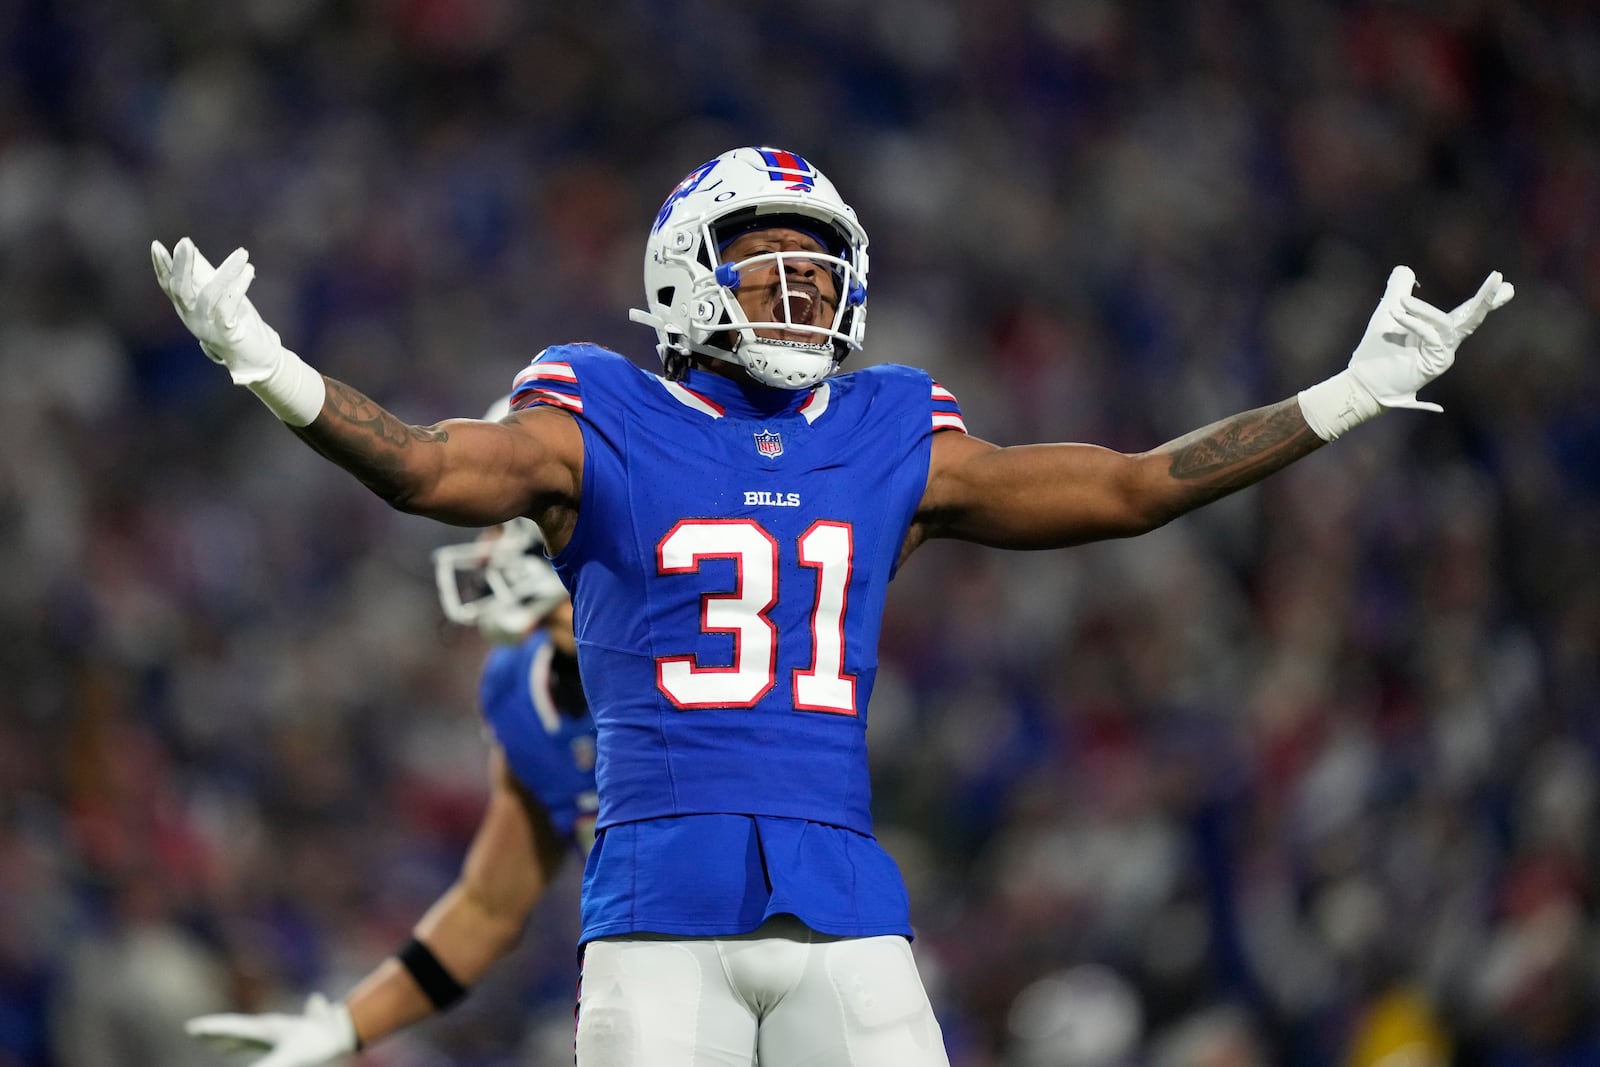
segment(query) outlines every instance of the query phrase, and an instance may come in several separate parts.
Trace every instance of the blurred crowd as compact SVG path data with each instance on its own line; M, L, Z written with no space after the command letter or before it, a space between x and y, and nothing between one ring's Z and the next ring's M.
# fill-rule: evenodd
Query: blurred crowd
M732 145L773 143L801 152L833 178L873 238L868 359L925 366L960 398L970 430L997 443L1080 439L1136 452L1239 409L1278 400L1342 367L1395 262L1416 268L1423 298L1449 307L1499 268L1519 289L1429 393L1444 414L1393 413L1251 490L1134 540L1031 555L936 543L921 550L892 589L871 731L878 827L910 882L918 952L956 1067L1534 1067L1600 1064L1600 564L1600 7L1573 1L818 0L799 6L692 0L546 5L500 0L12 0L0 16L0 1067L197 1067L224 1061L181 1035L181 1020L204 1010L295 1010L311 990L335 995L390 950L452 876L481 811L487 777L474 685L484 646L441 622L426 554L469 533L393 513L305 447L204 358L152 281L147 244L189 235L215 257L243 244L258 267L252 297L292 349L416 422L481 413L543 345L593 339L655 368L650 331L631 324L647 222L682 173ZM578 880L573 862L511 960L454 1012L363 1055L383 1067L570 1063Z

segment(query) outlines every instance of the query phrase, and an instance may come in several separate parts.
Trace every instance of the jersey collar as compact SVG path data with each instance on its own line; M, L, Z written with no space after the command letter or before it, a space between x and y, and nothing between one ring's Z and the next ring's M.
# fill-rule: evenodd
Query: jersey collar
M825 409L829 389L826 381L809 390L784 390L738 381L695 366L681 382L662 381L670 393L681 403L712 416L762 420L793 413L800 409L810 422Z

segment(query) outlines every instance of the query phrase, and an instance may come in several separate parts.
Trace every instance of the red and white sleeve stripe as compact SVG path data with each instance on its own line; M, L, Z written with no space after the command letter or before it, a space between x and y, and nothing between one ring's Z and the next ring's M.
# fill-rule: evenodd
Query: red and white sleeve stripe
M959 404L954 394L937 382L933 382L931 391L932 411L932 427L934 431L947 430L954 430L964 433L968 432L961 414Z
M525 410L536 404L547 404L576 413L583 412L583 398L577 374L569 363L557 360L547 361L537 357L514 381L511 394L511 411Z

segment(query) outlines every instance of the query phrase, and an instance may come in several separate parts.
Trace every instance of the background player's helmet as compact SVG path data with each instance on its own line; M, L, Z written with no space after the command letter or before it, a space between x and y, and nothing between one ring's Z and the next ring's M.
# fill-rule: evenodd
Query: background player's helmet
M444 613L452 622L475 626L489 639L501 643L519 642L554 609L567 600L567 591L543 553L543 540L537 525L530 519L518 517L491 529L474 541L443 546L433 552L437 588Z
M452 622L477 626L486 637L499 643L515 643L525 637L544 617L567 599L568 593L544 553L544 542L538 526L529 518L519 517L488 529L474 541L443 546L433 551L436 584L444 613ZM510 412L510 396L497 400L483 416L484 421L499 421Z
M827 377L850 352L861 349L867 288L867 235L828 179L803 158L791 152L768 148L745 147L732 150L698 167L680 182L662 205L647 240L643 268L648 310L632 310L631 319L656 328L659 354L669 378L682 377L692 353L737 363L759 382L779 388L806 389ZM830 324L816 326L783 321L750 322L736 298L741 272L776 262L783 277L783 261L791 256L825 264L834 274L840 301ZM720 250L741 233L770 226L785 226L817 236L828 254L768 252L737 263L723 263ZM815 337L804 344L756 337L757 328L789 330ZM780 301L786 321L789 301Z

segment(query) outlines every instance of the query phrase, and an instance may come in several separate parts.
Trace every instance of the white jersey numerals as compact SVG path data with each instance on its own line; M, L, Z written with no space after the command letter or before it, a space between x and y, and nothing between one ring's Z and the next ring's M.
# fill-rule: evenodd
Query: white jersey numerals
M855 714L855 676L843 673L844 621L853 557L853 530L848 524L823 520L816 523L799 538L799 559L802 565L817 570L817 596L811 615L812 665L810 669L794 672L794 700L797 709Z
M702 595L701 630L732 633L734 641L733 665L726 667L701 667L694 656L659 657L657 661L658 687L681 708L751 707L769 692L776 680L777 632L767 614L776 603L778 545L757 523L746 520L691 520L678 523L657 545L658 572L664 576L696 571L706 559L732 558L736 565L736 586L731 592Z
M694 655L658 657L657 686L679 709L750 708L765 697L777 683L778 633L768 614L778 601L779 544L759 523L748 519L697 519L678 522L657 545L657 568L660 575L680 575L698 571L706 559L732 559L737 576L732 591L705 593L701 599L701 630L710 633L730 633L735 644L731 666L702 667ZM798 538L798 562L817 571L815 603L810 614L811 667L793 672L793 701L796 709L855 715L855 677L844 673L844 621L853 555L853 530L848 524L821 519Z

